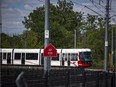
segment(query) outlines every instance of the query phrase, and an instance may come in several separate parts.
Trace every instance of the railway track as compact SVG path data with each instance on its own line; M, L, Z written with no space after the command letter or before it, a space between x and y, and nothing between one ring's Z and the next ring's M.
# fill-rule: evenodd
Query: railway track
M5 65L7 64L2 64L2 68L26 68L33 69L31 68L38 69L44 69L44 66L40 65L17 65L19 64L15 65L9 64ZM98 68L89 68L77 67L63 66L51 66L51 69L57 69L55 70L60 69L69 69L73 68L73 69L77 68L81 70L90 71L104 71L104 69ZM107 71L110 72L116 72L116 68L115 70L111 68Z

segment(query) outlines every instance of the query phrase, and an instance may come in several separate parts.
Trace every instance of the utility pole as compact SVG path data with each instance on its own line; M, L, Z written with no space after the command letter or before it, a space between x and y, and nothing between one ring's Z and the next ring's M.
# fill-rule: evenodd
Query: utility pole
M111 44L111 49L112 61L112 65L114 65L114 29L112 27L112 37L111 42L112 46Z
M44 48L46 48L48 46L49 42L49 28L50 30L49 21L49 12L50 8L49 10L50 2L50 0L45 0L45 29L44 34L45 32L44 43ZM50 58L45 57L44 60L44 69L45 71L49 70L50 66L49 68Z
M25 31L25 48L27 48L27 31Z
M114 73L116 70L116 29L115 27L114 34Z
M116 29L113 29L113 47L114 45L113 51L114 49L113 58L113 62L114 70L115 72L116 64Z
M74 48L76 48L76 28L74 31Z
M49 34L50 24L49 26L50 22L49 24L50 20L49 22L49 16L50 10L49 12L50 8L50 0L45 0L45 28L44 35L45 33L44 40L44 48L46 48L48 46L49 42ZM45 57L44 58L44 76L46 79L45 85L47 85L44 87L49 87L48 82L49 78L49 74L51 62L51 58Z
M106 0L106 23L105 36L105 47L104 51L105 49L104 58L104 71L107 72L108 70L108 36L109 22L109 0Z

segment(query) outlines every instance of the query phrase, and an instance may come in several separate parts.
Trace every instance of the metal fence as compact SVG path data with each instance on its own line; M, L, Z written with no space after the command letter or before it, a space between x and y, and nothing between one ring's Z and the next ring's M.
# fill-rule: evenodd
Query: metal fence
M115 87L115 78L113 73L107 72L108 73L101 71L86 71L82 68L73 68L69 67L65 68L59 67L53 67L50 71L48 77L47 75L47 79L45 78L43 68L31 67L24 67L26 68L19 66L21 67L15 67L11 66L13 67L2 67L1 78L1 87ZM25 84L26 82L27 86L19 86L15 83L17 83L17 78L20 80L18 77L21 73L22 72L23 72L23 76L24 80L23 81L19 82L20 84L19 85Z

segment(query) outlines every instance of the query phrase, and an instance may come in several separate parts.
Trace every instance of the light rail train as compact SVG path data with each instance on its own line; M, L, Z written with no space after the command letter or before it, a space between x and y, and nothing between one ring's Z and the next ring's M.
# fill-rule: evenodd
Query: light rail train
M21 49L13 48L15 49L9 48L2 48L0 51L0 55L2 60L2 64L16 64L31 65L43 65L44 63L43 49ZM68 66L83 67L88 67L92 65L92 56L91 49L57 49L57 57L53 58L51 58L51 66Z

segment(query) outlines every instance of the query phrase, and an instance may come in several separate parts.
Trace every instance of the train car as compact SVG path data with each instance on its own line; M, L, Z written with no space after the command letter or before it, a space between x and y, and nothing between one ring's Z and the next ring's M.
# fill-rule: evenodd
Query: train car
M57 57L55 57L51 58L51 66L67 66L82 67L88 67L92 65L92 57L91 50L89 49L57 49ZM2 64L17 64L32 65L43 65L44 63L43 49L7 49L3 48L3 50L2 48L0 52L1 54L2 60Z
M40 63L39 59L40 49L14 49L13 54L13 64L19 64L32 65L39 65L39 61Z
M2 60L2 64L12 64L12 53L13 49L11 48L6 48L8 49L4 48L2 49L0 49L0 53Z
M91 50L89 49L62 49L62 59L64 62L64 66L70 66L83 67L87 67L91 66L92 60Z

